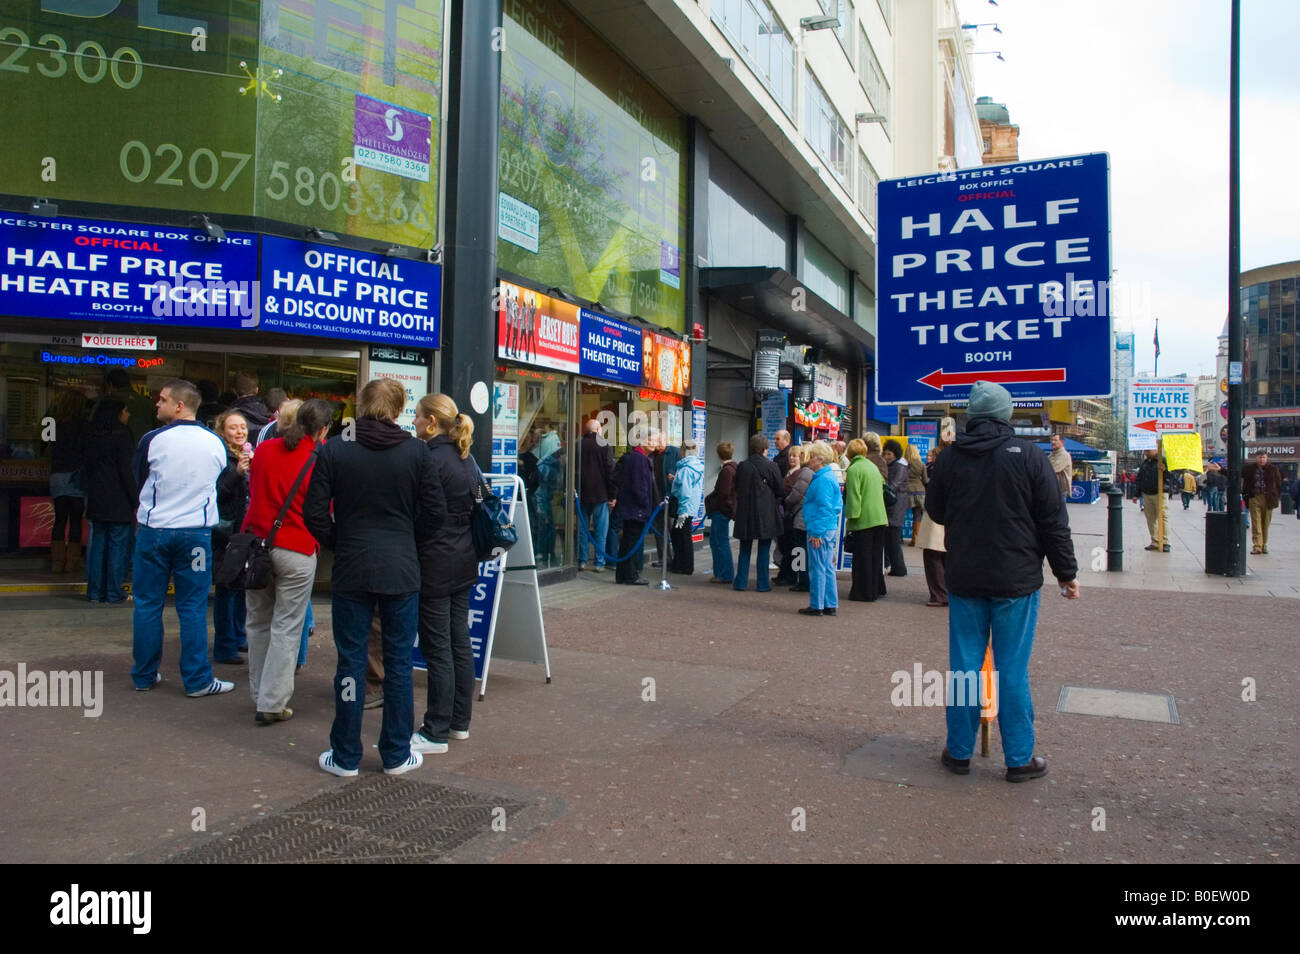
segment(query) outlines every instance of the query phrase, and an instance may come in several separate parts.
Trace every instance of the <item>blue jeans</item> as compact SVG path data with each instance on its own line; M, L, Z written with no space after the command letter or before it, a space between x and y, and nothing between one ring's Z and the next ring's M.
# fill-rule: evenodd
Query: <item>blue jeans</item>
M384 669L382 723L378 746L384 768L395 768L409 759L413 722L412 650L417 634L419 610L418 594L335 593L332 597L333 631L338 657L334 686L336 711L330 735L330 741L336 764L345 769L358 768L363 752L361 734L365 695L366 658L373 617L377 611L381 621Z
M169 579L175 580L175 608L179 619L181 648L180 669L185 691L192 692L207 688L213 680L207 649L207 600L212 574L211 528L162 529L139 526L136 538L133 572L133 683L140 688L152 688L162 657L163 633L162 617Z
M1207 509L1216 512L1223 512L1226 508L1224 491L1220 489L1214 488L1207 490Z
M594 551L599 547L603 547L608 535L610 508L606 502L602 502L589 507L585 506L581 507L581 518L589 529ZM578 537L581 548L578 561L579 567L585 562L587 555L587 548L580 533ZM605 565L605 558L599 551L594 554L595 566L603 568Z
M122 586L125 580L129 545L133 529L131 524L92 520L89 547L86 558L87 580L87 597L90 602L122 603L127 598Z
M1040 591L1018 598L965 598L949 592L949 620L950 670L955 673L980 672L991 633L994 664L997 675L997 718L1006 765L1011 768L1027 765L1033 757L1034 745L1033 707L1029 684L1028 667L1037 621ZM968 699L965 707L949 704L946 710L948 751L955 760L971 758L980 720L979 699Z
M821 547L814 547L809 544L806 549L810 592L810 606L814 609L838 608L837 579L834 566L835 546L823 538Z
M297 661L298 666L305 665L308 651L308 639L311 631L314 627L314 613L310 600L307 605L306 613L302 630L300 645Z
M730 520L721 513L716 512L709 515L711 522L709 535L713 566L713 576L726 582L733 582L735 571L730 545Z
M758 556L756 570L758 592L767 592L771 590L770 577L770 563L771 539L758 540ZM748 582L749 566L754 540L741 540L737 565L732 589L744 592Z
M239 650L247 647L246 628L246 603L244 590L230 590L218 583L214 588L213 605L213 615L214 633L212 655L215 660L227 661L239 658Z

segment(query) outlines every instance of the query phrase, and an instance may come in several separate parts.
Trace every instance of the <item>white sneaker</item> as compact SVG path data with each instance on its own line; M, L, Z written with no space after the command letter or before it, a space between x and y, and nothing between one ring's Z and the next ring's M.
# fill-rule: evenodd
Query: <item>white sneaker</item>
M445 742L438 742L428 739L418 731L412 735L410 743L411 751L415 753L436 754L442 754L448 752L448 744Z
M455 740L469 740L469 730L453 730L448 731L449 738Z
M345 769L335 763L333 750L331 749L322 753L317 761L320 768L329 773L341 777L353 777L359 775L359 769Z
M419 768L423 763L423 757L419 752L413 751L408 759L403 763L393 768L385 768L384 773L390 775L401 775Z
M210 685L202 689L192 692L185 693L189 698L197 698L230 692L234 689L234 683L229 681L213 679Z

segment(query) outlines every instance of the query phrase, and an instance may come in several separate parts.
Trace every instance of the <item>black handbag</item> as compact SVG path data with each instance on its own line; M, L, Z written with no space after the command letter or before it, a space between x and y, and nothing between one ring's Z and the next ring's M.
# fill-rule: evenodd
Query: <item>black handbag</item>
M290 489L266 540L253 533L237 533L230 536L221 562L213 580L227 589L248 591L265 589L271 582L273 569L270 552L277 534L287 514L289 508L315 458L317 450L313 449Z
M480 562L492 559L506 552L517 543L518 535L503 501L492 490L479 470L479 483L471 516L471 534L476 557Z
M887 509L891 507L896 503L898 498L897 493L888 482L882 484L883 497L885 505Z

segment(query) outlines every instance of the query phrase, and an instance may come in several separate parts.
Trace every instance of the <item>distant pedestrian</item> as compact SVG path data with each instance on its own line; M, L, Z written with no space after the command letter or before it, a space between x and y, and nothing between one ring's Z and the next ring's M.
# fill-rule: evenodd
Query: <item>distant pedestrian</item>
M902 577L907 575L902 546L902 529L909 506L908 490L909 469L907 464L901 460L902 448L898 441L886 440L882 452L889 469L888 484L895 494L895 502L887 507L889 518L889 527L887 539L886 556L890 576Z
M710 520L709 538L713 564L713 573L709 583L731 583L734 579L734 566L730 542L730 521L735 518L736 501L735 476L737 464L733 459L734 449L732 442L724 441L717 445L716 452L721 462L713 490L705 499L706 512Z
M267 394L267 405L272 414L271 418L256 434L256 439L251 440L255 447L265 440L281 436L281 431L279 425L280 419L288 412L291 417L302 404L302 400L290 399L282 388L272 388ZM287 420L283 426L287 427L289 422Z
M1181 483L1181 490L1183 509L1188 510L1192 499L1196 496L1197 490L1196 478L1193 471L1189 470L1184 470Z
M741 542L733 589L743 591L747 588L751 555L756 540L758 544L756 567L756 587L759 592L770 592L770 553L772 540L782 531L777 503L782 490L782 479L775 463L766 456L768 441L762 434L754 434L749 441L749 457L738 465L736 477L737 503L734 536Z
M472 536L471 517L476 500L485 493L485 482L475 460L470 456L474 431L473 421L460 411L450 395L428 394L418 404L414 423L417 437L427 442L446 501L446 517L421 548L421 583L419 618L420 649L427 665L426 709L412 739L412 750L425 754L446 753L449 739L468 740L474 690L475 670L469 623L470 596L478 578L478 561Z
M133 680L136 690L150 690L159 681L163 642L163 613L169 582L174 582L176 610L180 626L180 669L186 694L194 698L230 692L235 683L213 678L208 652L206 613L213 572L212 529L218 521L217 480L228 462L224 441L194 418L201 399L193 383L175 378L161 387L155 413L163 426L146 434L134 452L132 467L139 488L133 572Z
M619 555L624 558L616 566L616 582L620 584L643 586L650 582L641 575L644 565L643 533L657 503L654 473L645 443L637 442L618 460L614 479L619 491L614 512L621 523L622 536L619 546Z
M866 458L876 466L883 480L887 482L889 478L889 467L882 454L882 439L878 433L868 431L863 436L863 440L867 448Z
M1137 481L1141 499L1141 503L1148 527L1150 542L1145 550L1169 553L1171 549L1167 541L1168 525L1167 517L1166 497L1162 490L1160 482L1160 463L1155 449L1149 449L1144 452L1144 459L1139 468ZM1157 540L1162 518L1164 535Z
M335 715L330 735L331 748L322 753L317 762L325 772L345 777L357 775L363 751L361 738L367 650L373 616L378 612L382 622L384 668L382 725L378 746L385 774L401 774L420 767L424 756L410 750L413 732L412 653L418 630L421 571L419 552L445 517L446 504L429 448L395 423L407 401L404 386L391 379L373 379L360 390L354 439L332 438L320 449L303 511L305 524L320 544L334 551L331 585L334 638L339 657L334 681Z
M694 571L694 553L693 534L694 520L703 500L704 462L698 455L698 446L694 440L688 440L681 446L681 455L674 465L673 478L670 492L672 508L670 513L672 553L669 571L690 576Z
M91 537L87 554L87 597L90 602L121 604L127 599L124 589L129 548L138 500L131 464L134 447L128 426L129 412L123 402L108 397L97 404L85 441L86 514L91 524Z
M917 446L909 441L905 450L905 460L908 467L908 482L907 487L909 503L913 518L913 530L909 546L916 546L917 535L924 512L925 486L928 480L926 465L921 459Z
M927 607L947 607L949 600L946 585L944 531L943 526L932 519L928 513L923 513L919 527L914 534L914 539L923 551L923 567L929 595ZM929 451L926 467L927 485L932 477L935 464L941 452L946 451L950 444L944 444Z
M789 539L793 551L797 557L800 552L804 556L793 565L803 564L803 569L795 570L795 583L789 588L793 592L806 592L810 590L807 531L802 512L803 499L816 471L811 465L811 455L812 445L806 444L791 448L790 459L792 464L797 460L800 468L782 482L785 495L783 502L785 519L790 522L791 529Z
M579 445L579 459L578 466L580 518L584 527L588 528L592 542L594 573L604 572L605 563L605 547L610 514L617 498L614 476L615 462L613 448L600 434L600 423L594 415L586 422L584 435ZM576 541L580 548L577 563L578 570L583 571L588 549L580 532Z
M254 371L241 371L234 374L234 390L236 398L230 409L241 413L245 419L248 430L254 437L271 419L271 411L259 395L259 379Z
M803 496L801 518L805 528L809 574L810 606L798 611L806 616L837 616L838 599L835 560L843 502L839 486L831 469L835 456L833 448L824 441L817 441L810 448L808 465L813 475Z
M1241 481L1242 495L1249 510L1253 546L1251 553L1268 555L1269 530L1272 510L1279 507L1282 481L1280 470L1268 461L1267 452L1258 452L1253 462L1243 465Z
M1226 509L1224 496L1226 488L1226 479L1221 468L1212 461L1207 467L1205 487L1206 487L1206 504L1208 512L1222 512Z
M82 567L81 544L83 519L85 511L85 441L88 428L87 413L89 404L85 395L79 388L65 387L57 393L50 414L54 421L54 437L50 465L50 495L53 500L54 518L51 534L51 571L57 573L74 572Z
M1049 456L1049 460L1060 490L1064 499L1068 500L1071 495L1072 485L1073 465L1071 456L1065 448L1063 435L1053 434L1050 439L1051 450Z
M796 479L806 464L804 454L808 445L788 445L775 459L782 481L782 491L778 499L778 511L781 521L781 532L776 539L776 546L779 552L778 572L773 583L780 585L806 585L806 571L795 571L794 566L794 550L803 545L798 541L794 521L797 507L787 505L786 500L794 486Z
M226 446L227 465L217 480L217 499L219 520L212 533L214 566L220 566L231 536L239 532L247 512L249 496L249 471L253 454L248 437L248 423L241 412L231 409L219 415L216 421L216 432ZM218 582L214 585L213 608L214 627L213 660L219 664L244 665L240 653L247 652L245 590L231 589Z
M333 408L323 400L311 399L297 408L290 423L281 418L282 435L261 441L253 457L249 471L250 501L241 531L269 540L274 531L270 552L272 571L270 583L264 588L246 591L249 683L257 724L266 725L291 719L295 669L307 634L305 628L317 566L318 544L304 522L303 508L310 486L314 458L332 423ZM278 528L275 523L292 489L293 497Z
M1061 490L1048 459L1031 443L1013 436L1011 394L1002 386L977 380L969 394L967 427L952 450L939 454L927 493L926 512L946 529L949 611L950 679L961 680L964 700L950 695L947 710L947 742L940 761L955 774L968 774L982 708L975 689L990 637L997 674L997 713L1008 782L1020 782L1047 774L1046 759L1034 755L1033 709L1028 674L1043 581L1042 562L1045 555L1065 597L1078 598L1077 567Z
M846 474L845 506L846 546L852 554L852 585L849 596L852 601L873 602L886 593L882 559L888 530L888 517L883 498L883 479L878 468L867 458L867 446L864 440L855 439L846 446L850 464Z

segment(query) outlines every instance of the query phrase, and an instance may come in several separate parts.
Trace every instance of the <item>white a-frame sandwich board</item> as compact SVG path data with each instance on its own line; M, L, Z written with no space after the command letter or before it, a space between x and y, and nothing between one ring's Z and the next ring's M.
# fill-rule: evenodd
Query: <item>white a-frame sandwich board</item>
M543 665L547 684L552 682L528 508L524 496L527 492L522 479L516 475L491 475L487 479L505 502L519 541L501 557L480 564L480 579L471 596L471 640L475 650L476 675L479 679L479 700L485 696L491 660L495 657ZM483 604L490 604L491 610L486 616L486 632L476 633L476 609L486 611L487 605L479 606L481 592Z

